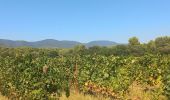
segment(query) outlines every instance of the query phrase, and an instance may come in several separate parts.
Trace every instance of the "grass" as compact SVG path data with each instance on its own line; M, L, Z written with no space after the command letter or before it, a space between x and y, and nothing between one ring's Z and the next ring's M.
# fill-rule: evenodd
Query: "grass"
M0 95L0 100L8 100L8 98L4 96L1 95L1 92Z
M167 96L163 96L161 93L164 91L162 90L160 90L160 86L156 87L156 86L151 87L151 86L139 84L136 82L135 82L130 86L129 87L128 92L123 96L125 99L126 100L169 100L165 97Z
M97 96L97 97L90 95L84 95L80 93L72 93L68 99L67 97L63 95L64 96L60 97L60 100L111 100L108 98L106 98L102 96Z

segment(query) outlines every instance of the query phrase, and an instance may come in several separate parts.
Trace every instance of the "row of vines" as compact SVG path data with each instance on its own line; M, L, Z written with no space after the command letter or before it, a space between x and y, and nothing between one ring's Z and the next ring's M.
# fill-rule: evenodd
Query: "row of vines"
M153 92L157 95L164 95L170 98L170 55L154 55L146 54L145 56L139 57L127 56L129 57L121 57L110 55L111 56L91 55L69 55L65 56L55 53L55 50L42 49L20 48L16 49L10 48L0 48L0 90L1 94L13 99L28 100L41 100L56 99L62 95L63 92L69 98L70 91L75 89L79 92L85 93L92 94L103 91L108 91L104 93L110 93L112 98L117 98L122 99L125 92L127 92L128 87L134 82L137 82L151 86L158 86L158 88L155 88ZM93 92L93 90L97 92Z

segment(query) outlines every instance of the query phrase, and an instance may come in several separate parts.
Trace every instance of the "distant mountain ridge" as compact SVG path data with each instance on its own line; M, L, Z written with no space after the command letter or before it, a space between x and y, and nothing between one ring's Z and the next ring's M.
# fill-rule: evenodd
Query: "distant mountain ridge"
M24 47L22 46L26 47L41 48L71 48L77 45L85 45L86 47L99 46L108 46L117 45L118 43L110 41L102 40L96 41L92 41L87 43L83 43L75 41L69 41L65 40L61 41L52 39L47 39L39 41L34 42L22 41L17 41L4 39L0 39L0 46L15 47Z

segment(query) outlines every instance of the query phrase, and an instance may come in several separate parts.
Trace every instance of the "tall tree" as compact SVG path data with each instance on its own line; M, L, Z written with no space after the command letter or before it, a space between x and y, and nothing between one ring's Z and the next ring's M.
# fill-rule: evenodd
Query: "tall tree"
M166 54L170 54L170 37L166 36L164 37L159 37L155 39L155 44L158 52Z
M129 39L128 50L129 48L129 53L132 55L136 56L140 56L144 54L145 52L144 46L140 44L140 43L137 37L133 37Z
M156 48L155 41L152 40L150 41L146 44L147 50L149 53L156 53Z
M129 39L129 45L135 46L136 45L140 45L140 43L137 37L133 37Z

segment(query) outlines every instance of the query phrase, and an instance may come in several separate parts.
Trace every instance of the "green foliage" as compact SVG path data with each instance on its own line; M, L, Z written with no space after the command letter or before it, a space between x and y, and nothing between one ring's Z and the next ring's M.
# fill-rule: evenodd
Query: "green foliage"
M33 100L31 99L38 100L45 100L53 98L54 93L58 97L60 97L63 91L68 98L70 94L70 89L72 89L72 84L76 79L78 82L78 89L82 92L88 92L85 86L86 82L90 81L99 85L110 89L119 95L122 95L122 93L127 92L129 87L134 81L151 86L156 86L162 84L161 86L153 90L155 94L163 94L169 96L170 93L169 88L170 84L169 83L169 77L170 55L164 55L156 54L154 55L150 54L146 54L142 56L138 57L130 56L119 56L109 55L105 56L98 54L94 54L96 53L90 55L78 53L84 51L84 47L79 47L81 48L76 48L77 53L72 54L68 55L60 54L58 50L54 49L43 49L21 48L0 48L0 92L4 95L13 98L25 100ZM75 74L75 71L77 71L78 75ZM77 69L74 67L77 66ZM164 91L160 90L164 89Z
M114 49L112 50L114 55L119 56L125 56L129 55L129 53L128 46L126 45L118 45L112 48Z
M13 58L8 56L4 58L0 58L1 64L0 62L1 72L0 70L1 74L0 80L4 80L0 82L3 90L2 91L5 95L10 96L11 91L15 92L17 94L16 96L24 98L32 98L43 99L48 98L49 95L54 92L58 94L58 95L67 88L69 87L64 85L69 83L66 79L66 74L71 74L71 72L64 73L67 71L65 70L71 70L72 66L67 66L67 62L69 64L70 62L66 59L58 58L54 57L50 58L46 53L48 53L48 51L43 53L42 56L36 55L33 54L37 53L41 53L41 49L40 52L29 52L33 50L32 49L28 50L29 49L24 49L17 53L18 49L15 50L16 54ZM47 65L48 69L47 73L43 73L43 66L44 66ZM3 84L7 85L4 88ZM20 53L23 52L24 52L25 53ZM68 88L67 91L68 93Z
M133 37L129 39L129 45L133 46L137 45L140 45L140 43L137 37Z
M155 44L158 51L162 53L166 54L170 53L170 37L166 36L164 37L159 37L155 39Z

